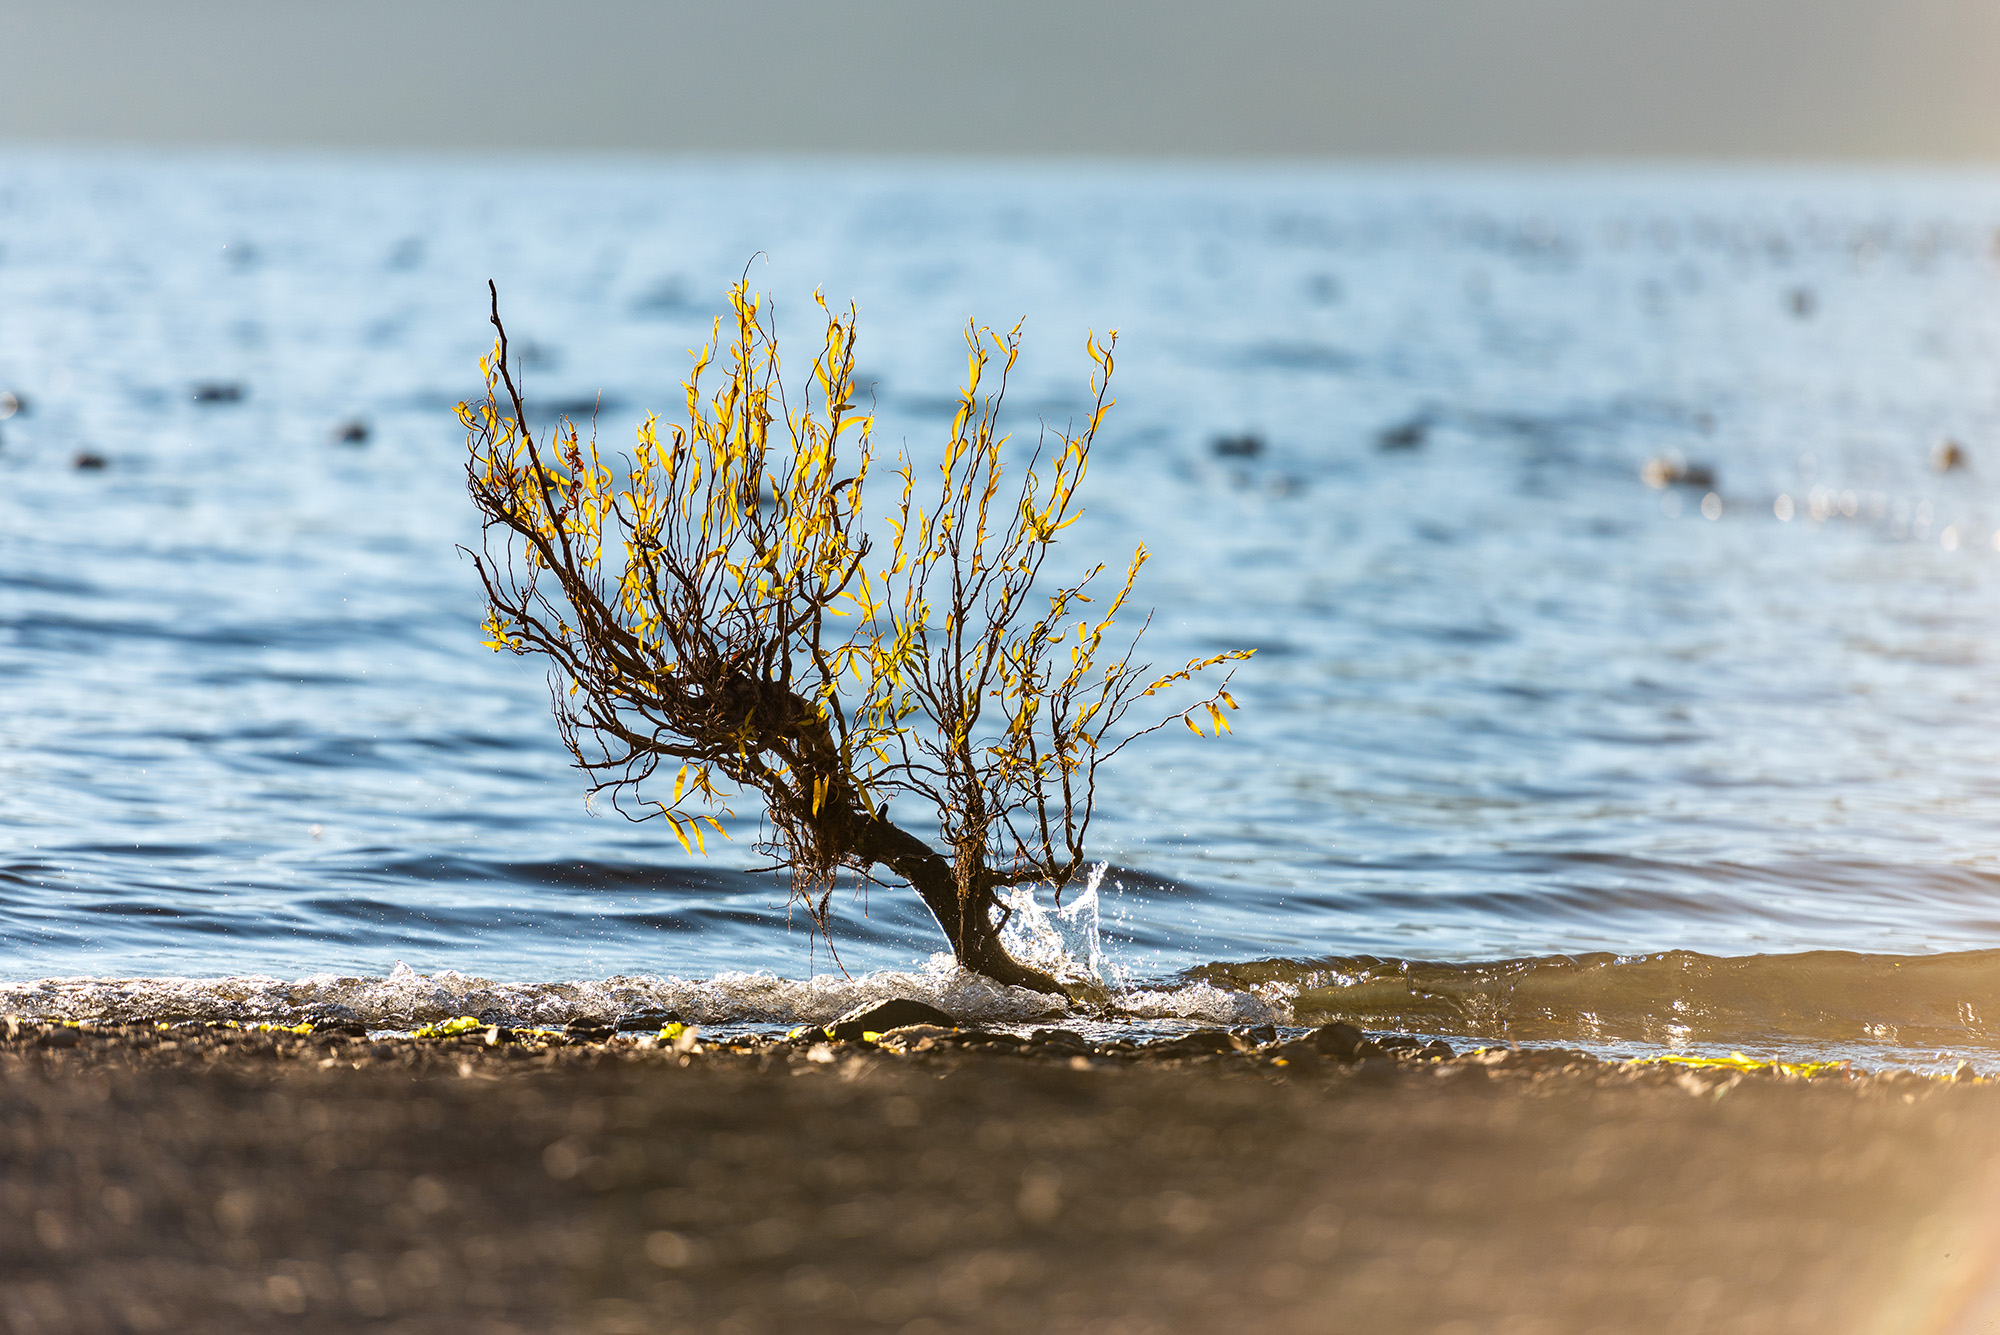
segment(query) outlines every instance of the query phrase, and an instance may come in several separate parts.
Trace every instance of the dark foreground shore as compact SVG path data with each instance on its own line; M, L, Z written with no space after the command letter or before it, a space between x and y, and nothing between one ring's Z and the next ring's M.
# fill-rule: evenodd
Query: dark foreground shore
M488 1032L441 1040L141 1026L83 1031L0 1024L0 1327L18 1335L108 1331L715 1332L1382 1332L1987 1332L2000 1326L2000 1089L1985 1081L1637 1068L1553 1053L1323 1058L1299 1045L1249 1052L1096 1052L1059 1038L1034 1046L937 1037L904 1054L862 1044L761 1041L689 1051L622 1038L487 1043Z

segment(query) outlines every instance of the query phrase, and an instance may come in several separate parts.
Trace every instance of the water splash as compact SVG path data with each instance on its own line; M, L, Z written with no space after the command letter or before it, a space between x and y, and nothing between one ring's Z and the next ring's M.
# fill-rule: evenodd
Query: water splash
M1099 863L1090 869L1084 890L1065 905L1041 905L1031 884L1003 893L1000 901L1009 914L1000 938L1013 958L1065 982L1094 985L1116 996L1130 990L1129 973L1110 961L1104 950L1101 929L1101 889L1109 863Z
M1264 1024L1290 1025L1296 1022L1288 1005L1281 999L1257 991L1233 990L1204 980L1170 987L1134 987L1121 992L1116 999L1115 1012L1122 1019L1141 1021L1183 1021L1205 1026L1230 1026Z

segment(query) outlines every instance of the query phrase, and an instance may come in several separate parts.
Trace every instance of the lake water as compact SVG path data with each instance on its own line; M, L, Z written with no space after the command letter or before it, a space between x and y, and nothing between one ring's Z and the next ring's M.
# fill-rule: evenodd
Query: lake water
M857 304L881 447L922 449L948 426L964 319L1026 324L1015 430L1082 406L1087 329L1119 328L1118 403L1101 438L1073 550L1114 559L1144 539L1155 659L1250 645L1233 740L1164 735L1109 772L1093 851L1111 864L1087 913L1060 926L1074 953L1094 929L1127 1013L1156 1023L1350 1018L1459 1037L1804 1052L1919 1064L2000 1055L2000 176L1884 172L1348 170L95 155L0 153L0 393L0 588L0 1010L281 1015L341 1004L381 1023L468 1008L543 1020L664 1003L712 1023L811 1019L860 997L913 988L999 1019L1028 1009L928 963L940 940L914 899L880 891L841 910L842 977L753 865L754 810L713 858L688 858L664 829L589 815L555 734L539 668L483 649L455 400L476 390L492 277L542 411L602 400L601 434L614 445L647 410L672 415L684 366L744 268L804 345L813 287ZM1648 485L1649 459L1709 469L1698 485ZM1223 455L1216 442L1248 433L1261 451ZM1966 465L1933 467L1948 439Z

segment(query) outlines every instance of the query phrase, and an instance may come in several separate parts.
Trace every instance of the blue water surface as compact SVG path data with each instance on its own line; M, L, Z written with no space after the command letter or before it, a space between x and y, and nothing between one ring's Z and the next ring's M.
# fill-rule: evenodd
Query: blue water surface
M0 976L386 973L397 962L509 979L830 969L751 850L756 811L740 802L736 842L700 860L658 828L590 814L551 723L541 669L483 649L455 400L477 390L489 278L497 281L538 414L594 409L611 444L650 410L672 417L685 364L745 266L806 350L813 288L858 305L879 448L924 450L948 428L967 317L1027 329L1010 401L1021 438L1085 405L1087 330L1119 329L1116 405L1099 445L1073 558L1119 560L1143 539L1155 661L1251 645L1232 741L1164 733L1109 774L1097 827L1112 953L1142 977L1218 960L1365 955L1443 960L1616 951L1935 953L2000 947L2000 672L2000 177L1906 172L1486 170L85 155L0 153L0 392L0 614ZM850 970L910 965L941 944L913 899L881 889L842 908L841 959ZM1697 486L1646 484L1648 459L1706 466ZM1936 472L1933 449L1950 439L1969 465ZM1217 439L1249 434L1257 454L1218 454Z

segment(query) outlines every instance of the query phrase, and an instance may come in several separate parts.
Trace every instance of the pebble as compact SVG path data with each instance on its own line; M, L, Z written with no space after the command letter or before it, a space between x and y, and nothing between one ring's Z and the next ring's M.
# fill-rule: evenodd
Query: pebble
M1367 1038L1364 1032L1352 1024L1336 1021L1314 1031L1310 1040L1323 1055L1350 1062L1384 1054L1385 1050Z
M670 1024L683 1023L685 1018L677 1011L650 1009L625 1013L616 1021L615 1028L621 1032L656 1032ZM595 1026L593 1021L578 1022Z
M1072 1031L1061 1029L1039 1029L1032 1033L1029 1041L1034 1044L1051 1047L1086 1050L1091 1046L1083 1036Z
M1139 1049L1144 1055L1159 1057L1201 1056L1236 1051L1236 1046L1229 1034L1222 1030L1200 1030L1151 1043Z
M950 1042L954 1037L956 1031L947 1026L931 1024L918 1024L900 1027L881 1034L878 1041L879 1045L894 1051L908 1052L933 1050L941 1044Z
M897 998L858 1007L841 1016L825 1028L828 1036L838 1040L853 1041L861 1039L865 1033L882 1034L912 1025L929 1024L949 1027L956 1024L954 1017L935 1007L913 999Z

